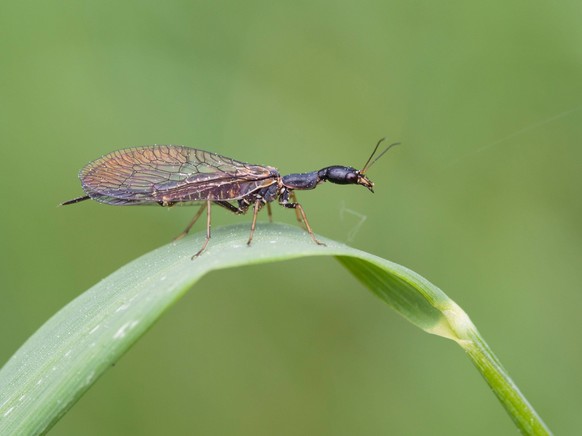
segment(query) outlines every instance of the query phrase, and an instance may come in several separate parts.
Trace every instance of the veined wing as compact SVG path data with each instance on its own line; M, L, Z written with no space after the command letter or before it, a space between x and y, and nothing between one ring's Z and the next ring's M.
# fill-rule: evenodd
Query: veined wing
M93 199L100 202L116 205L148 204L198 201L205 200L232 200L241 198L259 188L271 185L280 176L275 168L249 164L205 151L188 147L169 145L155 145L121 150L110 153L97 160L92 162L82 169L79 175L84 190Z

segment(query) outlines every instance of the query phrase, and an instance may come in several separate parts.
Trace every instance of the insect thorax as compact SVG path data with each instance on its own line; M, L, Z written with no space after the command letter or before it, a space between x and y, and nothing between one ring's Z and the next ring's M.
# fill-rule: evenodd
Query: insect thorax
M289 189L306 190L314 189L321 180L319 176L317 171L313 171L315 172L292 174L290 174L282 177L282 184Z

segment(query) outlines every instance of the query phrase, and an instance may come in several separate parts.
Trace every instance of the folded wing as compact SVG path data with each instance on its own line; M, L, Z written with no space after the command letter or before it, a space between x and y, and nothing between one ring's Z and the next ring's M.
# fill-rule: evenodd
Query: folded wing
M280 175L275 168L249 164L205 151L182 146L166 145L156 145L119 150L106 155L83 168L79 175L84 190L93 200L114 205L172 204L178 202L191 202L209 200L234 200L239 199L258 189L268 186L275 182Z

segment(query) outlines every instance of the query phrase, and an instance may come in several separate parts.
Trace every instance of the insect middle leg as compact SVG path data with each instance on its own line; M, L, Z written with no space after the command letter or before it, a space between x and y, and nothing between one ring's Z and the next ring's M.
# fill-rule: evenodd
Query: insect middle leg
M273 221L272 215L272 211L270 203L267 203L267 209L269 222L272 223Z
M236 214L242 214L246 213L246 208L233 206L233 204L227 201L214 201L214 203Z
M214 203L219 205L237 214L244 214L248 209L249 205L248 200L239 202L239 207L234 206L234 205L227 201L215 201ZM256 227L256 224L258 213L264 204L264 200L260 199L256 199L254 203L253 212L253 216L250 234L248 242L247 240L247 245L251 244ZM271 217L270 208L270 204L266 202L268 209L269 213L269 217Z

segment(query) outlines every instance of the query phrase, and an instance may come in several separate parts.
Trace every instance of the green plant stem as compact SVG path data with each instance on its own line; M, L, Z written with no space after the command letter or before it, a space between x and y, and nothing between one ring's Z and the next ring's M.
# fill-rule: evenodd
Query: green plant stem
M523 434L530 435L548 435L552 433L510 377L497 358L479 334L476 328L471 325L467 335L469 339L465 339L457 341L467 354L473 363L477 368L514 422Z

